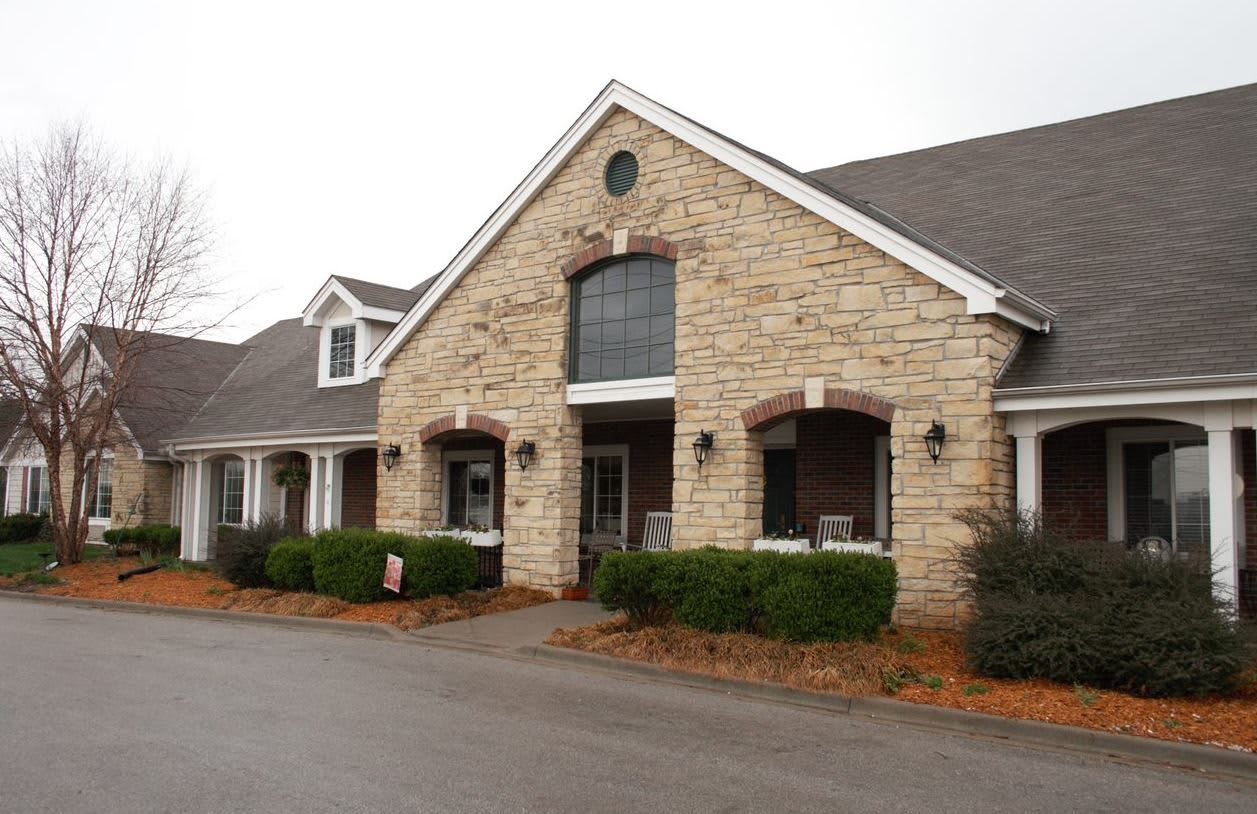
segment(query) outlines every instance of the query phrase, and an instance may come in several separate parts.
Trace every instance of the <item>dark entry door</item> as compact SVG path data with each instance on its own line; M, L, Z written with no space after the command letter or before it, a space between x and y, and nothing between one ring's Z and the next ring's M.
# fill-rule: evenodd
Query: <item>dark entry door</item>
M764 455L765 483L763 526L764 533L786 532L795 527L795 487L796 455L793 449L765 450Z

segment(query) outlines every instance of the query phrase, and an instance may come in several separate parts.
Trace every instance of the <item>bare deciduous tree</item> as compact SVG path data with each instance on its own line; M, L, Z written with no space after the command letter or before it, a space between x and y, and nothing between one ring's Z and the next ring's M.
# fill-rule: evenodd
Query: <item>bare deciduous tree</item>
M152 340L148 332L193 336L209 326L195 323L198 303L216 295L203 270L208 238L201 201L185 173L175 171L165 162L138 168L116 157L80 127L58 127L39 143L0 147L0 387L20 404L28 430L45 452L50 486L50 521L59 562L79 562L88 533L86 494L95 494L98 471L88 463L120 439L116 408L136 385L136 373ZM107 364L92 349L106 339L113 350ZM169 348L170 336L160 337Z

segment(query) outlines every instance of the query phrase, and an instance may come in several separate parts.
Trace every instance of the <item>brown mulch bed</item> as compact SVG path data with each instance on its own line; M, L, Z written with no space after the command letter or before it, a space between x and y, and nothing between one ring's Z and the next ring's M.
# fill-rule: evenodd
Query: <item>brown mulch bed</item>
M976 675L966 668L960 636L953 633L906 631L887 635L877 644L790 644L745 634L710 634L670 625L633 631L622 617L589 627L557 630L546 643L657 664L669 669L714 677L778 683L804 690L852 695L893 695L906 701L1176 741L1184 741L1257 752L1257 681L1250 681L1235 696L1194 699L1154 699L1047 682L992 679ZM896 693L891 693L896 675L903 682ZM940 689L931 689L934 677L941 681Z
M191 568L163 569L119 582L116 575L139 565L138 559L124 558L120 560L104 559L59 568L51 574L62 582L57 585L24 586L20 589L44 594L176 606L206 608L392 624L407 630L494 613L520 609L553 601L553 597L543 591L519 586L508 586L483 592L467 592L454 597L435 597L423 600L397 599L361 605L353 605L331 597L266 589L240 589L209 571ZM0 588L15 588L18 582L14 579Z

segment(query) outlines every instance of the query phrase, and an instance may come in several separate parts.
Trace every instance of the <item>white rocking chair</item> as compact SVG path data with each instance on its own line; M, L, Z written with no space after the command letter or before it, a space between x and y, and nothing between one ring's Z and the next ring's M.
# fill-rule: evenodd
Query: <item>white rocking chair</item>
M648 512L641 546L631 546L625 545L625 550L631 547L646 551L670 551L672 547L672 512Z
M837 539L846 540L850 539L853 522L853 516L845 515L823 515L819 518L816 548L821 549L826 542Z

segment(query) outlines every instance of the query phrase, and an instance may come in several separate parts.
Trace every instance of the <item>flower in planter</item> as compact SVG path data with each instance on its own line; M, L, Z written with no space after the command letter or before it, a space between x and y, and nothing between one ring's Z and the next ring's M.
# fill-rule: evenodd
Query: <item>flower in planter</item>
M303 467L292 465L285 465L275 469L272 474L272 479L275 485L286 488L303 489L309 485L310 477L308 470Z

